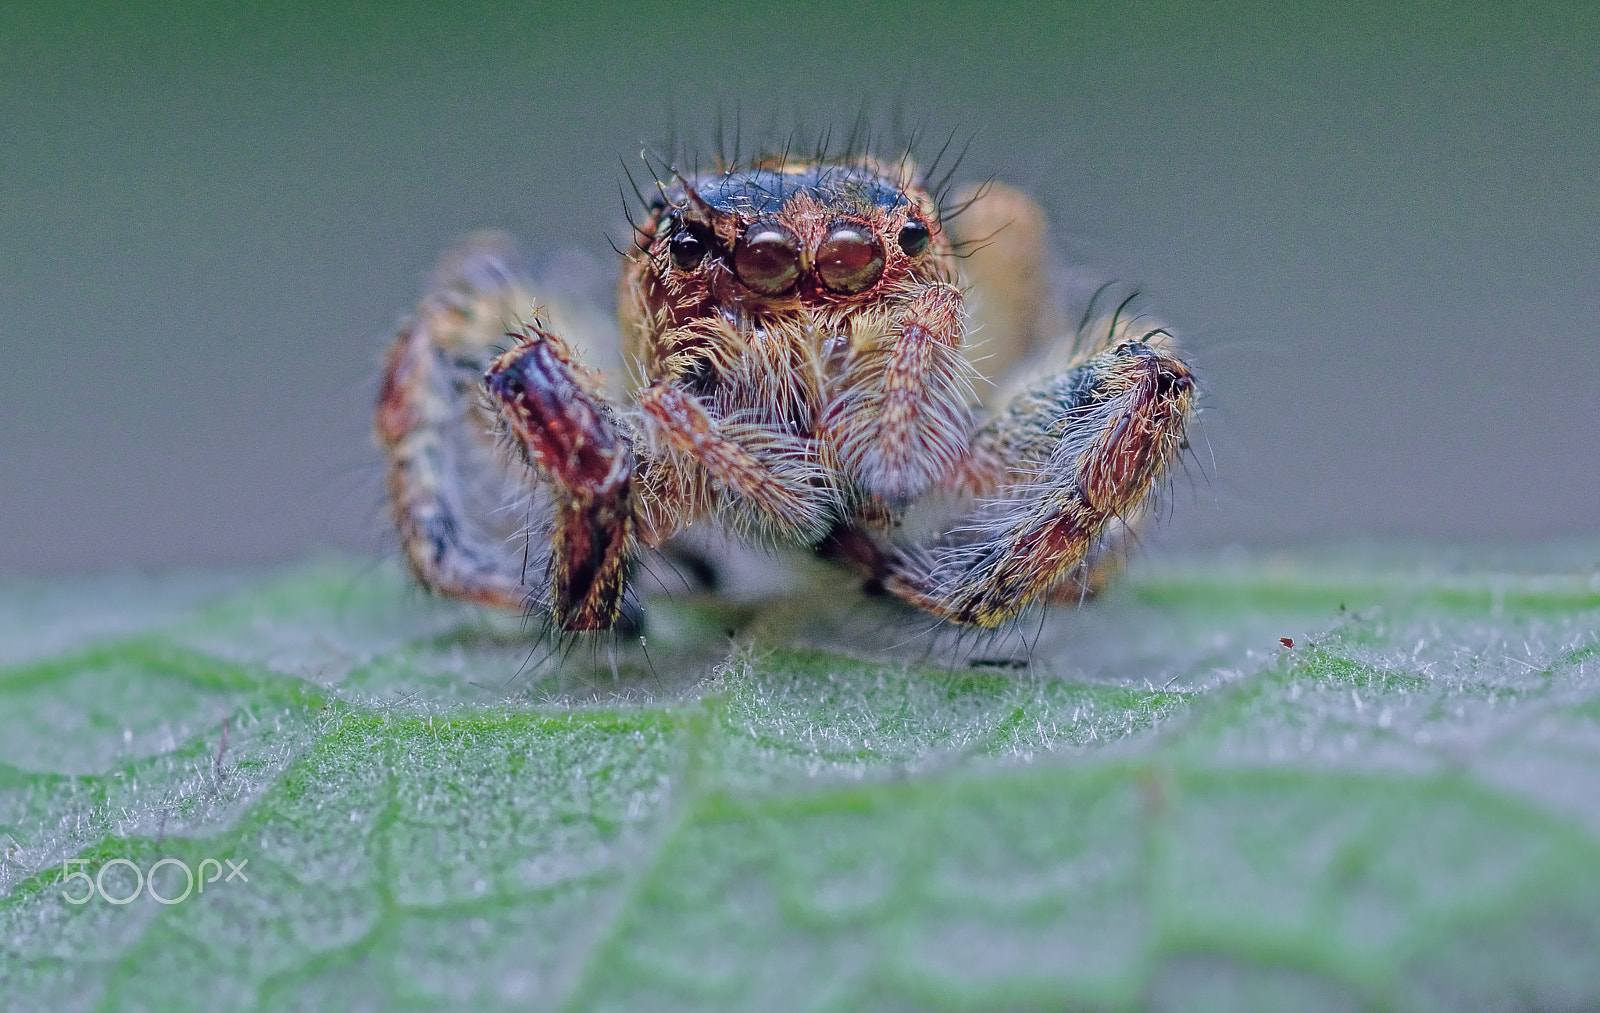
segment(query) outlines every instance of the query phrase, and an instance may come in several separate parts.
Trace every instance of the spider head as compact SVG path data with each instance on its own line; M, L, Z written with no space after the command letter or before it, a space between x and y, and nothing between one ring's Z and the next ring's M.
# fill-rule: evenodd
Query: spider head
M676 180L663 188L650 219L640 231L638 264L674 319L731 311L755 315L868 304L910 279L920 281L949 274L949 250L938 221L935 204L906 169L895 170L865 159L845 163L761 161L749 167Z

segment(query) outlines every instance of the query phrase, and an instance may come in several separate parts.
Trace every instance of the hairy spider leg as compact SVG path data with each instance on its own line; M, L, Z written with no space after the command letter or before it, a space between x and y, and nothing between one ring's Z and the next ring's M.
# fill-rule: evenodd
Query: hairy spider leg
M966 319L961 292L946 282L917 284L878 333L869 328L855 328L843 371L844 385L823 414L822 429L844 468L870 493L898 508L956 469L966 453L971 436L975 370L961 351Z
M884 587L902 599L956 624L993 627L1011 618L1073 576L1105 534L1136 513L1180 451L1195 395L1190 371L1175 354L1164 330L1135 339L1126 323L1113 332L1110 344L1078 366L1035 383L1011 400L974 438L973 456L1001 463L1004 479L942 537L900 549L889 556Z
M703 515L716 512L730 526L783 541L810 543L821 537L836 516L838 498L812 442L758 421L719 416L676 381L649 384L634 395L639 411L626 420L604 399L597 379L576 360L558 334L529 326L516 346L495 361L483 380L510 445L552 486L556 510L551 537L548 609L556 625L572 631L602 629L615 622L621 607L629 558L639 543L656 546Z
M476 456L502 475L506 463L493 445L482 437L491 424L476 405L475 390L508 318L532 301L508 244L499 236L477 235L442 261L436 279L412 320L403 327L387 354L375 422L375 436L385 452L387 485L402 554L420 585L436 593L511 611L543 607L544 595L524 579L519 554L509 553L472 505L473 491L463 483L462 473L481 471L463 458Z
M658 382L637 393L646 428L659 452L650 475L656 483L674 482L679 487L696 483L705 491L700 500L719 510L726 524L745 533L785 542L813 543L824 534L835 515L837 497L811 442L765 425L716 418L699 399L674 384ZM676 528L684 527L692 515L680 514Z
M611 628L620 614L628 559L633 546L632 476L634 465L631 437L616 421L600 390L598 378L582 368L559 336L536 325L528 325L516 346L496 359L482 380L509 442L550 483L556 503L550 551L549 613L556 625L571 632Z

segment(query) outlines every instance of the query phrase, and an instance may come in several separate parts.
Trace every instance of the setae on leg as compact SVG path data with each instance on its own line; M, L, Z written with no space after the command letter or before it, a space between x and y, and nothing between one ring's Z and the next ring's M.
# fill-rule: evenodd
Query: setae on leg
M1105 534L1136 516L1182 447L1194 395L1190 371L1174 353L1165 331L1152 331L1135 340L1124 330L1113 333L1113 342L1076 367L1033 384L1011 400L974 438L973 459L989 463L997 477L991 490L944 537L900 550L888 559L885 586L894 595L954 623L986 627L1002 623L1073 576Z
M446 257L414 318L403 327L387 354L374 431L385 456L387 486L402 553L417 581L434 593L512 611L543 607L543 594L524 580L519 553L508 552L506 542L515 534L503 522L503 490L517 488L523 476L511 472L512 463L487 434L493 422L478 404L480 380L506 325L533 300L507 241L493 234L480 234Z
M482 380L505 436L513 448L551 484L555 502L549 571L549 612L555 624L568 631L609 629L620 614L633 526L632 489L633 455L629 435L620 429L599 390L598 379L576 364L564 343L556 335L534 326L526 328L517 346L495 360Z

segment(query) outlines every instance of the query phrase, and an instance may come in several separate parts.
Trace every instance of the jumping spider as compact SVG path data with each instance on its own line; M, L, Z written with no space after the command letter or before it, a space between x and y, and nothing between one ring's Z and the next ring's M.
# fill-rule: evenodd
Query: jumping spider
M376 422L400 544L414 576L431 591L488 605L541 612L564 631L600 630L638 619L627 592L631 559L706 521L742 539L808 546L855 569L887 593L950 623L992 628L1037 601L1082 594L1139 516L1182 447L1195 396L1191 375L1165 329L1139 329L1120 313L1070 329L1044 295L1042 213L1024 195L997 185L971 195L960 223L947 222L911 165L855 156L832 161L771 158L661 183L625 254L618 301L625 382L584 364L617 352L601 324L533 289L501 242L480 236L452 255L388 354ZM912 509L943 519L919 538L903 523Z

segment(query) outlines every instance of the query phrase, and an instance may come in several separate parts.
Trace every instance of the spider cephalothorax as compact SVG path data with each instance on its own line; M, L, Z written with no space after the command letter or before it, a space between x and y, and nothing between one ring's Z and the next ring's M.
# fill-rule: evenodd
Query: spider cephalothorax
M687 487L695 514L715 510L739 529L815 543L863 496L902 506L961 459L970 434L971 368L959 351L964 323L956 266L932 202L908 175L899 179L871 162L850 165L777 163L665 188L624 270L621 297L625 350L643 373L642 421L649 437L673 459L673 475L702 473L713 481ZM742 486L737 473L726 478L675 456L695 453L668 415L693 410L684 396L700 401L735 445L743 434L769 445L767 473ZM652 530L658 513L681 516L682 500L661 500L648 481L642 486Z
M1053 334L1038 297L1040 216L1030 201L1002 187L973 197L968 213L981 223L1021 226L1011 248L1001 228L992 253L974 250L964 277L938 209L909 165L856 158L837 163L774 159L663 184L626 254L619 294L622 356L631 387L617 400L551 318L531 321L536 296L501 249L480 239L453 257L390 353L377 429L389 457L389 485L407 558L421 582L444 593L512 608L537 607L569 631L611 627L621 615L630 556L699 523L714 523L742 537L819 547L852 564L897 597L955 623L992 627L1073 580L1099 543L1134 520L1180 447L1192 403L1192 381L1164 329L1138 332L1114 314L1096 348L1075 355L1079 334ZM509 532L495 498L521 502L547 555L544 580L530 581L522 552L493 542ZM958 503L942 533L919 541L897 537L899 518L929 492ZM985 301L985 357L1015 374L986 378L975 368L964 282ZM987 405L974 391L986 382L1010 395ZM495 357L490 349L508 327L516 347Z

